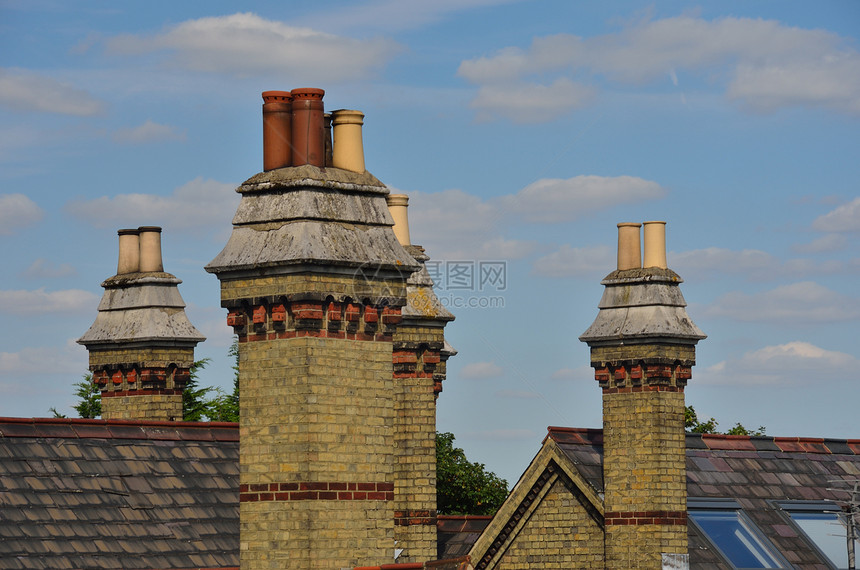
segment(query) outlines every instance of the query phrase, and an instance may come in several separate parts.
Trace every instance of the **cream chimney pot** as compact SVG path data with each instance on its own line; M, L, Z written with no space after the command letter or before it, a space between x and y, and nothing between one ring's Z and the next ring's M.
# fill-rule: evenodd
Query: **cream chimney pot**
M361 111L353 110L337 110L332 112L333 149L332 164L333 167L360 173L365 172L365 166L362 137L362 128L364 115Z
M387 198L389 210L394 220L394 224L393 229L396 237L402 246L406 246L411 245L407 212L408 202L408 196L404 194L390 194Z
M643 267L647 268L652 267L667 269L665 230L666 221L646 221L644 224L644 258Z
M118 230L119 240L119 253L117 270L117 274L135 273L139 271L140 259L139 231L135 229L124 229Z
M637 269L642 267L641 260L640 233L641 224L637 223L618 223L618 241L617 270Z
M162 228L148 226L138 228L140 243L140 266L139 270L142 272L163 272L162 256L161 249L161 234Z

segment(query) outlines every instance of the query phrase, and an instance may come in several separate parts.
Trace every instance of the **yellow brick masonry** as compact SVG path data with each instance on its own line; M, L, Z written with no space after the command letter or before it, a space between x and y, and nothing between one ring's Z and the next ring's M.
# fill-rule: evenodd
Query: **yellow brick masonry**
M133 395L102 398L102 419L152 420L177 421L182 420L182 394L138 394Z
M549 491L513 541L495 567L499 570L514 570L535 568L548 569L604 569L603 531L559 477L551 486Z
M405 548L399 562L418 562L435 559L437 552L436 515L436 451L435 447L436 413L434 386L434 373L438 364L424 365L420 347L434 346L441 347L444 341L443 328L401 324L394 337L394 347L415 347L416 360L414 376L396 375L394 380L395 432L395 496L394 507L397 523L394 529L398 547Z
M689 376L690 367L695 361L694 345L652 344L592 347L591 360L603 387L605 511L606 515L606 568L640 568L661 569L661 553L687 554L684 411L685 407L683 388Z
M240 407L240 487L252 490L254 485L324 482L394 484L393 427L394 423L392 341L302 337L239 342ZM356 500L270 500L240 502L240 558L242 570L345 568L393 560L394 539L393 502L389 498ZM366 282L335 275L287 275L254 279L222 281L222 300L226 305L256 303L256 298L296 294L362 300L390 296L406 298L403 282Z

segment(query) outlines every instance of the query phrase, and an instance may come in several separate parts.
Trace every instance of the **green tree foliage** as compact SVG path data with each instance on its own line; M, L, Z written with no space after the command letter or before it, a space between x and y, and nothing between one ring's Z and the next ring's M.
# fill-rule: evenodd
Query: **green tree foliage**
M232 393L225 393L219 388L215 388L216 396L209 403L209 417L212 421L239 422L239 391L238 342L235 338L228 353L234 359L233 370L234 372Z
M437 473L437 510L439 514L455 514L492 515L502 505L508 494L507 481L486 470L483 464L470 462L461 448L457 448L453 445L455 437L452 433L436 433Z
M761 436L766 435L766 428L762 425L756 430L752 430L745 428L742 424L738 423L732 428L724 433L717 430L719 423L716 419L712 417L705 421L700 421L694 408L691 404L690 406L686 406L685 413L685 426L686 430L693 433L714 434L738 435Z
M202 421L208 414L209 403L206 399L206 395L214 389L211 387L206 387L200 388L198 380L198 374L210 361L209 357L193 362L190 368L190 377L183 391L183 421Z
M100 417L102 410L100 389L93 383L92 373L83 376L82 380L74 385L77 388L75 394L79 399L79 403L72 407L77 411L79 417L90 419Z

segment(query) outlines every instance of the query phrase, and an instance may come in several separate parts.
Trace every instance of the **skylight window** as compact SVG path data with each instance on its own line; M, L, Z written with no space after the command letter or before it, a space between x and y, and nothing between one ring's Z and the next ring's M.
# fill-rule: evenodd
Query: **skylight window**
M835 503L825 502L783 502L778 505L789 515L791 519L803 532L806 536L818 549L837 569L850 569L848 553L847 529L841 509ZM860 556L860 542L854 540L854 553Z
M723 501L692 501L688 507L688 515L702 532L729 563L736 569L787 568L788 564L784 561L752 522L743 512L735 501L727 500Z

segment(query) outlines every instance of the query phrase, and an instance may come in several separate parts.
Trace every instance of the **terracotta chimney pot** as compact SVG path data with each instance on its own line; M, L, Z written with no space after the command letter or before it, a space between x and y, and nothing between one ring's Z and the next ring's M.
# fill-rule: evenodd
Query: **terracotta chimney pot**
M293 165L297 166L308 164L322 168L325 167L325 137L323 97L325 92L321 89L311 88L298 88L291 91L292 99L292 123Z
M140 243L140 265L139 270L142 272L163 272L161 245L161 228L152 226L138 227Z
M292 97L290 91L266 91L262 93L263 101L263 151L264 171L291 166L292 162Z
M399 242L403 246L411 245L407 212L408 202L408 196L404 194L391 194L387 196L387 203L391 214L394 220L393 230Z
M652 267L667 269L665 227L666 221L646 221L644 224L644 258L643 267L647 268Z
M361 111L353 110L337 110L332 113L333 141L333 167L360 173L365 172L365 167L362 136L362 128L364 115Z
M617 270L637 269L642 267L641 260L640 233L641 224L637 223L618 223L618 241Z
M135 229L122 229L118 230L119 242L119 253L117 271L117 275L131 273L139 272L140 260L139 230Z

